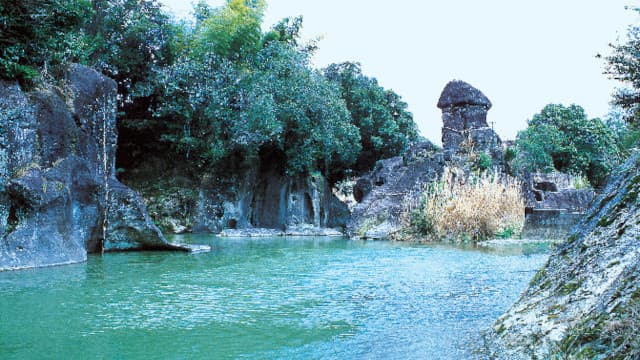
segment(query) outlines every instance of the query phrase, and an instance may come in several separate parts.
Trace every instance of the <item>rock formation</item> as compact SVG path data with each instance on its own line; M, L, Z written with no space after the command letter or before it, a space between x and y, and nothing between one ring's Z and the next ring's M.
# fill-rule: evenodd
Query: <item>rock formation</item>
M116 83L88 68L73 64L67 72L67 84L64 88L52 87L26 93L15 83L0 81L0 270L56 265L86 261L87 252L118 250L149 249L187 249L181 246L169 244L150 219L140 196L117 181L115 177L116 127Z
M358 236L366 238L385 238L400 228L400 215L406 202L415 202L415 198L420 195L424 185L437 179L442 173L446 166L457 166L471 168L470 157L482 152L491 157L496 168L501 169L503 163L500 138L487 124L487 113L492 104L481 91L462 81L450 81L443 90L437 106L442 109L443 126L442 131L443 150L428 142L413 144L403 156L379 161L371 173L359 179L354 188L354 196L358 203L354 209L346 231L351 236Z
M441 175L447 162L446 154L429 143L419 143L412 146L405 157L400 156L389 159L378 161L373 171L367 175L360 178L354 187L354 196L358 202L353 211L347 227L347 232L349 236L377 239L386 238L400 227L400 217L406 201L410 201L419 194L424 184L432 181Z
M274 168L268 168L254 165L248 167L247 171L237 183L236 191L223 198L219 197L214 189L201 188L199 194L193 220L193 231L204 231L217 233L224 229L276 229L295 233L312 235L324 233L323 228L344 228L349 214L347 207L337 199L323 177L319 174L304 176L290 177Z
M530 287L510 310L497 321L487 338L494 357L514 359L547 358L553 353L560 358L636 358L640 349L637 341L640 327L640 284L637 280L640 269L640 198L640 157L636 153L611 176L605 189L578 224L574 227L567 241L557 247L544 268L532 279Z
M487 112L492 106L491 102L481 91L462 81L453 80L447 84L441 95L437 105L443 111L442 145L444 149L449 149L453 151L466 151L473 150L477 152L483 151L490 153L501 148L501 140L487 122Z
M594 190L590 187L578 189L575 188L576 177L558 172L551 173L541 173L525 174L523 181L527 215L524 230L522 236L526 238L553 239L564 239L569 231L580 219L591 204L596 195Z
M218 233L226 229L225 234L259 236L266 234L313 235L335 234L335 231L328 231L328 227L343 230L350 214L347 206L334 195L330 186L321 174L316 173L307 175L287 176L278 156L264 155L260 157L246 160L236 166L234 178L230 180L217 178L209 173L198 179L193 179L189 176L171 174L167 164L159 159L129 171L125 180L143 191L153 218L167 231L173 232ZM142 181L158 174L170 174L171 179L159 185L155 182L150 186ZM269 228L276 231L263 231Z

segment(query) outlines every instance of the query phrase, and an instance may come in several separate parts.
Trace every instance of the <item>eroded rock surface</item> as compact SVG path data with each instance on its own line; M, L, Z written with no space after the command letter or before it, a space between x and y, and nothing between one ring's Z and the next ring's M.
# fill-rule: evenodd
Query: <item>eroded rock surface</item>
M487 122L487 113L492 106L488 98L479 90L464 81L455 80L448 83L441 94L437 106L443 111L442 145L444 149L450 149L454 151L467 151L471 150L492 152L501 150L501 140Z
M315 235L320 236L327 233L335 233L334 228L342 232L350 215L348 207L333 194L331 187L322 175L316 173L307 175L287 176L277 156L266 156L247 160L237 165L236 174L232 180L206 173L199 179L193 179L189 176L172 175L170 180L160 185L140 186L140 179L148 179L155 173L170 173L170 169L164 170L166 165L160 160L151 161L148 165L142 165L130 172L127 179L143 189L152 216L167 231L178 233L182 232L211 233L217 234L224 230L234 236L259 236L263 229L274 229L277 233Z
M141 198L115 179L115 156L117 140L116 123L116 86L115 82L84 66L72 65L67 74L68 85L63 89L52 87L26 93L15 83L0 81L0 270L6 270L65 264L86 261L87 251L133 249L173 249L181 247L169 244L149 218Z
M582 188L576 188L577 178L568 174L557 172L551 173L542 173L524 174L523 183L527 213L525 225L522 236L531 239L563 239L587 210L593 201L596 195L592 187Z
M639 333L640 286L637 279L640 274L640 191L640 159L636 153L610 179L604 191L576 226L566 241L557 247L546 265L532 280L529 288L515 305L496 322L487 338L494 357L514 359L547 358L553 355L569 358L586 357L635 358L640 350L638 343L633 339L638 339Z

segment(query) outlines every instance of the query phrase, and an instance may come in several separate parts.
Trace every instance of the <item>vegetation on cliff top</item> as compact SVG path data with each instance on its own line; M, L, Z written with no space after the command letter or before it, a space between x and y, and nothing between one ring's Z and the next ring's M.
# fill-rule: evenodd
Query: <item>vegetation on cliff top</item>
M18 3L0 0L0 24L2 48L0 55L0 78L20 80L25 85L37 83L42 73L63 69L70 62L79 62L94 66L117 81L119 89L120 130L119 167L126 169L160 153L174 159L181 159L191 174L215 171L218 175L233 174L244 160L269 155L267 160L290 175L320 171L333 182L341 178L349 169L368 170L378 159L400 154L409 142L417 138L417 128L405 104L397 94L378 85L375 79L363 75L358 64L350 63L329 66L324 72L311 68L309 60L317 46L315 42L301 43L299 35L302 25L302 18L286 18L265 33L261 29L266 3L262 0L228 0L223 6L212 8L204 0L194 5L194 23L177 22L162 11L159 1L115 0L31 0Z

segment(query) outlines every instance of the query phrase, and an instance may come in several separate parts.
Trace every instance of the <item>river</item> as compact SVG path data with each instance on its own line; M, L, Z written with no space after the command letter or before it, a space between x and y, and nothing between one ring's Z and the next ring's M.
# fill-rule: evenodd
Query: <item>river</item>
M480 331L487 328L520 294L548 257L548 247L543 245L512 246L483 250L435 245L409 245L382 241L372 242L330 238L289 238L223 239L210 236L181 236L177 240L212 245L211 253L192 254L161 252L120 253L90 256L87 263L53 268L0 273L0 359L103 359L224 359L228 358L265 359L454 359L475 358Z

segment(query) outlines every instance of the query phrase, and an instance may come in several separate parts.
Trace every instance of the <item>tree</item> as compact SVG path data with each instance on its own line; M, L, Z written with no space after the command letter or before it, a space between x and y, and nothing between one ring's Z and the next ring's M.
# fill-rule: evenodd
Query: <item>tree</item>
M609 172L620 160L620 152L613 133L599 118L589 120L582 107L575 105L567 107L557 104L549 104L543 108L541 112L528 121L528 128L518 134L516 141L517 156L515 160L516 164L515 168L521 170L546 172L556 170L573 174L586 176L592 185L599 187L603 185Z
M42 70L55 70L71 61L80 61L84 59L86 53L85 49L87 42L82 30L85 20L91 10L91 4L86 0L26 0L20 1L0 0L0 78L20 80L24 85L36 79Z
M607 115L605 119L605 124L612 132L615 138L615 140L621 153L622 158L627 158L632 152L640 140L640 128L636 127L626 120L631 118L627 111L619 107L613 107Z
M261 25L266 5L265 0L227 0L227 5L211 10L208 18L200 23L196 31L193 49L197 57L209 52L213 52L220 57L232 60L241 60L254 55L259 49L262 36Z
M607 65L604 72L611 78L622 82L626 87L620 89L614 94L613 103L620 106L627 111L626 120L635 127L640 126L640 25L633 25L628 28L626 42L619 44L611 44L613 51L611 55L606 57ZM632 8L632 10L640 13L640 8Z
M360 171L366 171L373 167L377 160L399 155L411 141L417 139L417 127L413 120L412 114L407 110L407 106L395 92L385 89L378 85L377 81L362 74L360 64L349 62L338 64L332 64L324 70L325 77L340 86L342 96L350 113L353 123L359 130L360 134L362 151L359 155L355 168Z
M171 23L167 14L162 10L161 3L157 0L148 0L144 1L134 0L94 0L94 16L88 28L94 37L91 58L92 65L100 70L106 75L117 81L120 98L120 109L130 115L136 112L136 108L148 107L148 104L134 104L134 97L148 97L153 91L153 85L149 83L153 78L154 73L161 68L171 64L174 56L174 41L179 29ZM143 111L143 116L148 113Z
M200 169L224 166L230 158L245 159L266 154L271 157L270 162L274 168L279 168L291 175L321 170L327 175L341 171L352 163L360 150L358 131L351 123L348 113L337 88L309 66L307 55L285 42L272 42L258 52L251 63L240 65L214 54L209 54L204 61L185 58L169 68L164 76L166 83L163 106L156 115L165 119L168 131L162 138Z

